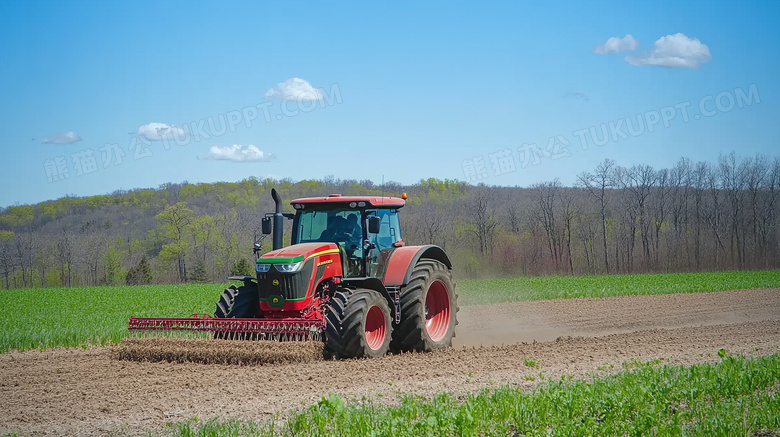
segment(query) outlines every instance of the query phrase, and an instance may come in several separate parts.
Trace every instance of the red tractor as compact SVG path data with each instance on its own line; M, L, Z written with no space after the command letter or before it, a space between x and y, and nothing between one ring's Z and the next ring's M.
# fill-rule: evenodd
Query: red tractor
M263 234L273 234L273 249L256 260L256 277L230 277L244 284L227 288L218 302L214 317L203 315L186 318L130 318L130 331L159 330L211 331L216 338L246 338L284 340L322 340L328 357L344 358L381 356L390 351L430 351L451 346L457 319L457 299L451 274L451 261L439 246L406 246L403 241L398 213L406 198L334 195L292 200L296 214L283 214L281 200L276 191L271 190L277 211L262 219ZM291 246L282 247L284 219L292 219Z

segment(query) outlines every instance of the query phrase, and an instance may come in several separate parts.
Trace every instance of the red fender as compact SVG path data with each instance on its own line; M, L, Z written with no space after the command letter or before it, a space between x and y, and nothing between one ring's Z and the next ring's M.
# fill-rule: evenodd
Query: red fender
M385 286L402 286L408 283L414 267L419 259L424 258L435 259L445 264L448 268L452 268L452 264L449 258L441 247L433 245L426 245L424 246L403 246L393 251L387 263L382 281Z

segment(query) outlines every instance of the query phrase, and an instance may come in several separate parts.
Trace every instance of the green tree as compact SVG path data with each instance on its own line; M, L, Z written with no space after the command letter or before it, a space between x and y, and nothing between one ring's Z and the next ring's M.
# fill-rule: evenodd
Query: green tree
M207 282L207 276L206 265L203 260L199 260L196 264L190 275L190 280L194 282L201 283Z
M231 271L231 275L238 276L251 276L254 274L254 270L245 257L241 257L234 265Z
M187 278L186 264L185 259L189 243L186 237L191 234L195 219L195 215L193 211L187 207L186 202L179 202L166 208L154 217L158 220L158 227L163 240L168 243L163 246L160 256L164 262L176 262L178 276L180 281L186 282Z
M219 240L219 230L216 226L214 218L205 213L205 215L195 218L191 227L193 244L192 255L194 258L205 264L208 255Z
M144 254L138 264L130 269L128 271L126 275L126 283L129 285L144 285L152 283L152 276L151 269L145 254Z
M117 240L116 244L111 244L108 251L103 256L104 260L105 280L108 285L120 285L125 283L125 277L127 273L121 266L121 260L124 253L117 250L117 249L121 243L121 238Z
M183 272L186 273L186 265L182 271L181 264L184 257L182 249L175 244L171 243L172 244L164 244L159 253L157 258L161 264L160 269L162 273L169 273L173 267L177 270L177 274L182 282L186 282L186 278L181 278L180 274Z

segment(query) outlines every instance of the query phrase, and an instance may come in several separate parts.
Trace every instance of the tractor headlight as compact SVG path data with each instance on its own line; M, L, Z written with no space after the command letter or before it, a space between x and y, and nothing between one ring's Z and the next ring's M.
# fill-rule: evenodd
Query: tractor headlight
M256 266L256 272L261 273L265 273L269 271L271 265L269 264L265 264L257 263Z
M276 270L283 273L292 273L297 272L302 267L303 261L292 263L274 264Z

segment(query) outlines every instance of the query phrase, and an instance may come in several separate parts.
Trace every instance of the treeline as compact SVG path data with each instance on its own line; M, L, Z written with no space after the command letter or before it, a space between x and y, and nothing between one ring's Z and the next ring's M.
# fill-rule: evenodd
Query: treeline
M563 186L557 179L522 188L473 185L455 180L426 179L408 187L392 182L380 187L369 181L329 179L299 181L250 178L236 183L192 184L167 184L156 189L131 190L84 198L68 197L35 205L14 206L0 210L0 284L5 288L222 281L231 274L253 274L252 243L260 240L268 251L271 241L260 233L260 216L274 209L269 190L274 186L288 203L292 198L340 193L345 195L407 193L410 198L402 211L403 239L408 244L439 244L454 258L456 276L634 273L746 269L772 269L780 267L780 159L761 156L738 158L733 152L714 163L680 159L672 169L655 169L646 165L621 166L607 159L594 169L578 175L575 187Z

